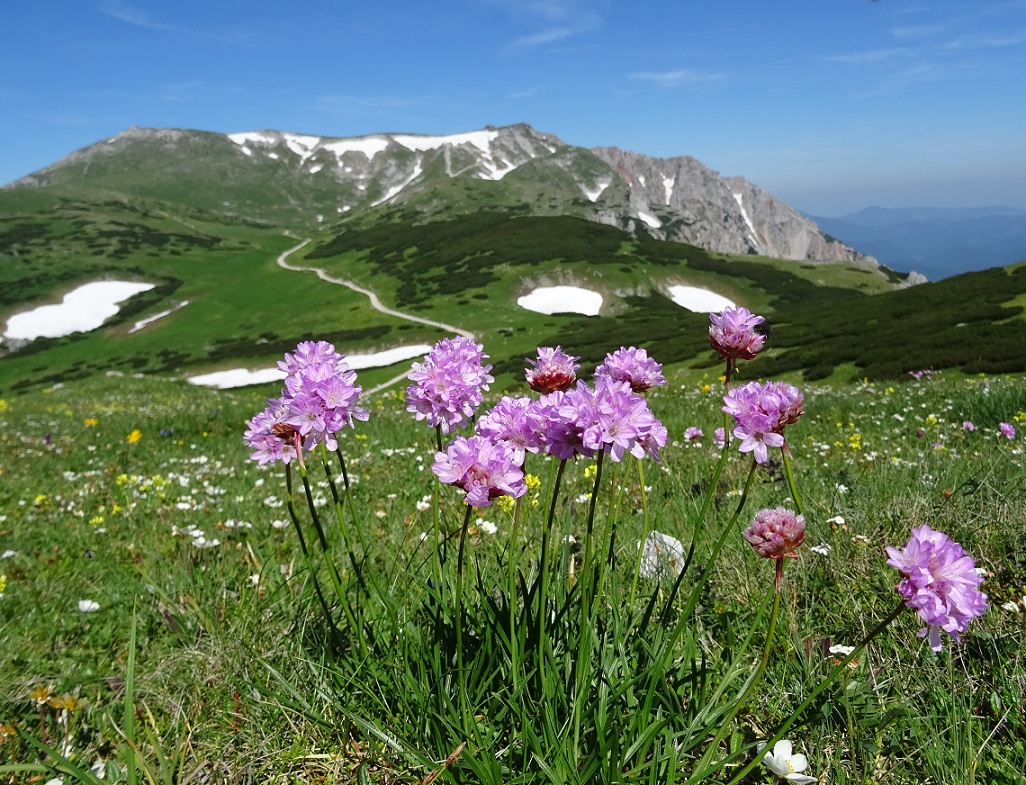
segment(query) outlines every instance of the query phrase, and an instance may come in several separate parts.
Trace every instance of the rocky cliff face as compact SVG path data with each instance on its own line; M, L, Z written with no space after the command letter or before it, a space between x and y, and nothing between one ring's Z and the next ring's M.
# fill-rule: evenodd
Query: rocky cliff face
M792 208L741 177L724 178L692 157L659 159L609 146L592 150L628 183L630 191L630 208L649 233L657 237L685 242L722 253L751 254L790 259L875 264L874 260L827 236L813 223Z
M380 134L346 139L272 131L253 131L226 135L199 131L135 128L81 150L7 187L78 185L173 201L188 200L193 206L286 225L344 221L361 216L370 220L431 220L483 210L512 210L520 213L573 215L662 239L681 241L721 253L759 255L796 260L876 264L872 259L825 235L814 223L757 186L739 177L725 178L689 156L659 159L609 146L586 150L520 124L450 135ZM488 185L454 188L453 183L484 180Z

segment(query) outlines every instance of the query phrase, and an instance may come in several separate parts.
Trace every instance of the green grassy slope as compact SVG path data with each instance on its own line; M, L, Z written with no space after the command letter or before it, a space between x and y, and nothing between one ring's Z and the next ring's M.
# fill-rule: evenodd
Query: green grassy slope
M214 222L201 213L183 215L143 201L87 201L55 193L48 202L34 193L29 205L6 203L0 219L1 318L41 303L59 301L60 295L85 282L107 279L147 281L158 286L131 299L103 329L56 339L38 339L0 358L0 389L22 389L106 371L175 373L207 371L223 367L266 367L300 340L314 338L333 340L348 352L435 341L443 333L377 313L362 295L322 282L312 274L284 271L276 265L276 256L297 243L279 232L228 222ZM185 300L186 306L136 332L129 332L136 321L171 308Z
M1010 373L1026 369L1026 344L1018 340L1026 279L1021 269L993 270L899 291L886 270L715 254L682 244L634 237L618 229L567 216L538 217L482 212L452 220L420 224L353 225L325 230L289 263L317 268L371 289L390 307L473 331L491 357L501 387L520 382L524 360L540 345L560 344L589 367L618 345L641 345L663 363L704 367L708 317L675 306L666 293L675 284L705 287L767 316L773 330L764 373L799 373L821 379L833 374L884 377L929 367ZM55 339L40 339L0 357L0 392L26 389L104 371L190 373L236 367L265 368L300 340L324 337L349 354L438 340L444 332L372 311L365 297L307 274L280 269L276 257L298 242L280 231L230 219L212 212L82 189L43 188L0 191L0 319L42 303L55 301L74 286L97 279L143 280L157 287L133 298L101 330ZM518 307L517 298L540 286L572 283L603 295L602 316L542 315ZM133 333L134 323L185 302L189 305ZM402 369L398 366L368 372L370 385L390 378Z

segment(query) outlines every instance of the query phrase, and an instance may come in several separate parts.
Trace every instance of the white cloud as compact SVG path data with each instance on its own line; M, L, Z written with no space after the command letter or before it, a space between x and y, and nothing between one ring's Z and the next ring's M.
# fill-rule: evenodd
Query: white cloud
M154 20L144 11L129 5L121 0L106 0L100 10L105 14L126 23L147 29L169 31L172 27Z
M688 85L703 84L717 81L723 78L723 74L716 72L705 72L688 69L682 69L663 72L636 72L629 75L631 79L651 82L662 87L674 87L682 85Z
M856 53L828 56L827 61L832 62L850 64L856 65L860 64L885 62L909 54L910 50L903 48L889 48L872 50Z

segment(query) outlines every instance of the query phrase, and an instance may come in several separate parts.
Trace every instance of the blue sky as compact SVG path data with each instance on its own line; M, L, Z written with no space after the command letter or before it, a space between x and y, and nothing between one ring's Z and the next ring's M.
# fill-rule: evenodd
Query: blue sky
M300 3L260 0L23 0L6 4L0 37L0 183L6 183L132 125L191 128L227 133L268 128L327 136L352 136L380 132L451 133L523 121L581 147L614 146L660 157L690 155L725 175L742 175L799 209L817 215L837 215L869 206L1026 206L1026 0L678 0L630 2L623 0L316 0Z

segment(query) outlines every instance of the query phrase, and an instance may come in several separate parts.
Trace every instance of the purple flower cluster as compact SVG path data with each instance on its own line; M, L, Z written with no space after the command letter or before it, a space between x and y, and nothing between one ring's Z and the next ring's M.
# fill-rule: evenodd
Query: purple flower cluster
M517 465L523 464L527 450L537 451L537 440L531 425L529 414L531 399L524 397L516 398L505 396L486 414L477 420L475 430L477 434L488 438L495 442L506 444L513 449Z
M1005 422L999 422L999 431L1001 435L1010 440L1014 439L1016 435L1016 428L1009 423Z
M766 336L756 331L756 326L764 322L764 317L755 315L743 307L727 307L719 314L710 314L711 325L709 331L711 347L723 358L729 360L744 359L751 360L760 352L764 345Z
M647 454L659 461L659 449L667 443L667 430L651 412L644 398L632 391L629 383L614 380L609 377L597 377L594 388L581 381L568 392L547 394L528 407L528 419L534 434L536 449L563 459L578 455L592 457L601 451L608 453L613 461L620 461L627 452L639 458Z
M562 351L560 345L554 348L548 347L539 347L536 360L527 359L532 368L526 369L526 379L532 390L545 394L569 389L576 380L576 373L580 366L576 361L580 358L567 355Z
M698 426L690 426L685 429L683 435L684 439L688 441L696 440L702 438L704 435L703 431Z
M474 507L490 506L493 500L501 496L521 497L527 490L522 470L516 461L513 448L506 444L495 442L485 436L457 437L444 452L436 452L432 470L441 482L461 488L466 494L465 499L467 504Z
M805 520L803 516L783 507L772 509L763 509L756 514L750 525L743 533L744 538L761 556L778 560L797 557L796 551L805 539Z
M915 609L928 626L918 631L919 638L929 634L930 647L936 652L942 648L940 633L941 629L958 641L972 619L983 614L988 607L986 594L978 590L982 577L975 569L975 562L958 543L927 525L912 530L910 539L901 551L887 546L888 565L897 569L902 577L896 588L908 607Z
M635 393L644 391L652 387L667 384L661 372L663 366L649 357L645 349L633 347L621 347L617 351L607 354L604 361L595 371L596 378L607 377L616 381L627 382Z
M345 427L353 427L353 420L368 420L368 412L355 405L363 388L355 384L356 373L348 368L343 355L339 354L331 344L323 341L299 343L294 353L286 353L284 361L279 361L278 368L286 373L285 385L280 398L269 399L267 407L250 421L243 439L254 450L250 457L261 464L280 460L286 464L297 457L300 448L308 450L321 443L333 451L338 445L335 435Z
M795 386L781 382L771 382L761 383L752 381L743 386L732 389L724 398L725 405L723 411L733 416L737 424L732 434L743 441L738 449L742 452L753 452L757 463L765 463L768 459L767 447L784 447L783 430L786 425L796 422L803 413L803 395Z
M494 379L489 373L492 365L482 365L486 356L482 346L467 338L461 336L440 341L426 356L423 363L414 363L408 377L413 383L408 387L406 396L407 410L415 414L417 420L426 419L431 427L439 427L447 434L452 428L467 424L483 397L483 393Z

